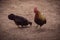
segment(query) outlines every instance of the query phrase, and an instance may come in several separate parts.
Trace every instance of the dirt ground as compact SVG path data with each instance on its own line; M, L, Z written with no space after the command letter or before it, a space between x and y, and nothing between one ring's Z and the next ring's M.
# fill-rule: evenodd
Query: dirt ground
M60 0L0 0L0 40L60 40ZM29 26L29 28L22 28L22 29L17 27L17 26L14 22L14 21L8 19L8 15L12 13L16 15L21 16L22 16L28 19L28 20L32 22L32 26ZM40 13L44 14L47 20L47 23L42 26L40 30L39 28L41 27L36 28L36 25L34 21L34 15L35 15L33 11L34 7L38 7L38 9L42 12ZM39 30L41 31L38 31Z

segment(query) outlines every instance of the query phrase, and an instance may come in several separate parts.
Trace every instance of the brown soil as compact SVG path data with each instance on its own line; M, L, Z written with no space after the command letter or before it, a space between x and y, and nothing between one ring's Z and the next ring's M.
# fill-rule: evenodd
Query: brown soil
M60 40L60 37L59 39L60 35L60 1L58 0L1 0L0 3L0 40ZM26 18L34 24L28 28L22 28L22 29L17 27L17 26L14 22L14 21L8 19L8 15L12 13L16 15L21 16L22 16ZM36 25L34 21L34 12L33 11L34 7L36 7L36 5L41 12L42 13L44 14L47 20L47 23L40 28L42 29L38 29L41 27L36 28Z

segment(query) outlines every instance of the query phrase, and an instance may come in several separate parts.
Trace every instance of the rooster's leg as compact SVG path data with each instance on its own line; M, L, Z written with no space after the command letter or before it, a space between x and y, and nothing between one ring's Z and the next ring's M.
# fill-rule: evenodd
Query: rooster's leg
M40 24L39 26L38 24L39 28L38 26L37 30L39 33L41 30Z
M36 27L37 29L39 25L36 25Z
M41 26L39 25L36 26L37 29L41 29Z

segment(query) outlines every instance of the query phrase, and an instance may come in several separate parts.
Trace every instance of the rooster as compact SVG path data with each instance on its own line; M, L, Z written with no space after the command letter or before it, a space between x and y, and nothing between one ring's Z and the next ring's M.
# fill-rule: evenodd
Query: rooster
M22 26L20 27L27 26L28 24L32 25L32 22L29 21L25 18L21 16L13 15L15 14L10 14L9 16L8 14L8 18L11 20L14 20L15 24L19 27L20 24Z
M46 24L46 20L45 16L41 14L41 13L37 8L36 6L34 9L35 16L34 18L34 22L38 25L37 26L39 25L40 27L45 24Z

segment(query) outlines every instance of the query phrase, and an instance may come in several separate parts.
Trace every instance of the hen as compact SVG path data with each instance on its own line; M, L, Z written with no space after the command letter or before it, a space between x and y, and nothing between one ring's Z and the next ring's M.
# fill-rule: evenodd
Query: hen
M21 25L23 28L23 26L27 26L28 24L32 25L32 22L28 21L26 18L19 16L13 14L9 14L11 15L8 15L8 17L10 20L14 20L14 21L17 26Z

